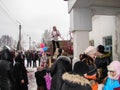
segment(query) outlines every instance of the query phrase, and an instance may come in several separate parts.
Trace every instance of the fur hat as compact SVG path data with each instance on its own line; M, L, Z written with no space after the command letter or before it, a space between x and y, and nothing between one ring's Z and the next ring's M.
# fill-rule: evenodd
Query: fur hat
M108 65L107 69L108 67L108 71L115 71L116 73L116 75L114 77L110 75L110 72L108 72L108 77L113 79L117 79L115 80L119 79L120 75L120 62L117 60L115 60L111 62L110 65Z
M97 74L97 69L94 65L90 65L89 68L89 73L88 71L87 75L91 75L90 76L95 74L96 72Z
M104 46L102 45L98 45L97 50L99 52L103 54L104 54Z
M97 52L97 50L94 46L90 46L87 48L85 48L87 49L83 52L88 55L90 54L93 54Z
M77 61L74 65L73 72L79 74L83 75L84 74L88 72L89 70L89 69L88 65L81 61Z

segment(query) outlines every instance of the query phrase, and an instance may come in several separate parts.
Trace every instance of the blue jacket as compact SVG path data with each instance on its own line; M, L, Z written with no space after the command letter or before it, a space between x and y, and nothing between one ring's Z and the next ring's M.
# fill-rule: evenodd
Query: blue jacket
M104 86L104 90L114 90L119 87L120 87L120 85L119 80L115 80L108 78Z

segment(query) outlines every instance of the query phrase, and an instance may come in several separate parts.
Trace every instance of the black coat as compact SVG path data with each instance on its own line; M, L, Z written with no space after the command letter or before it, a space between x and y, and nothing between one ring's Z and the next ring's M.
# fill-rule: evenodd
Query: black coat
M59 57L53 64L50 70L51 72L52 79L51 90L61 90L62 84L63 84L62 75L63 73L68 72L72 70L72 66L70 62L70 58L68 61L68 58L63 56L59 56Z
M101 75L100 79L104 79L107 75L108 69L107 71L107 67L111 62L111 57L110 59L111 54L107 53L104 54L96 58L95 63L98 69L102 70L101 71L101 73L100 71Z
M0 60L0 90L15 90L14 87L15 81L13 75L13 71L12 73L13 69L13 65L12 62L11 62L4 60Z
M42 86L46 84L45 81L44 77L46 74L46 69L41 70L43 71L36 71L35 74L36 82L38 86Z
M92 90L91 85L90 87L90 82L85 78L84 77L77 74L74 74L67 73L63 74L62 78L64 81L63 85L61 90Z
M24 65L22 64L24 63L16 62L14 66L14 75L16 82L16 86L17 90L28 90L28 85L27 87L28 83L27 71ZM22 85L21 80L24 80L24 83Z

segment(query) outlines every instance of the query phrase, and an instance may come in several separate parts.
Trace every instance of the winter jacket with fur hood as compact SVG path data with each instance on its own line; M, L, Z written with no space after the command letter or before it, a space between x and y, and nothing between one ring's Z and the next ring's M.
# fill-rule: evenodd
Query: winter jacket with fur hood
M66 56L59 56L56 61L55 61L50 69L51 75L52 77L51 90L61 90L61 87L63 83L62 76L63 73L72 71L72 67L70 59Z
M107 71L107 66L111 63L111 59L110 58L111 54L107 53L105 53L103 54L98 57L96 57L95 63L98 69L102 70L101 71L101 73L100 71L101 75L100 79L103 80L107 75L108 69Z
M65 73L62 75L62 79L64 80L64 83L61 90L92 90L91 87L90 83L87 79L82 76L78 75L80 74Z

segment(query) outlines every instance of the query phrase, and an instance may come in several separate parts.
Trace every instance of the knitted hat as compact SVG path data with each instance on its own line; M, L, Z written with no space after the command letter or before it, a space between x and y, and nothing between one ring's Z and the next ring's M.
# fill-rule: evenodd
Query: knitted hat
M89 68L89 73L88 71L87 75L91 75L90 76L95 74L96 72L97 74L97 69L94 65L90 65Z
M109 72L108 73L108 77L116 79L119 79L120 75L120 62L116 60L115 60L111 62L109 66L108 64L108 68L107 66L108 70L109 71L115 71L116 73L116 74L113 78L109 73Z
M88 55L90 54L93 54L97 52L97 50L94 46L90 46L87 48L85 48L87 49L83 52Z
M97 50L99 52L103 54L104 54L104 46L102 45L98 45Z
M81 74L82 75L88 72L89 70L89 69L88 65L81 61L77 61L74 65L73 72L78 73L76 74Z

